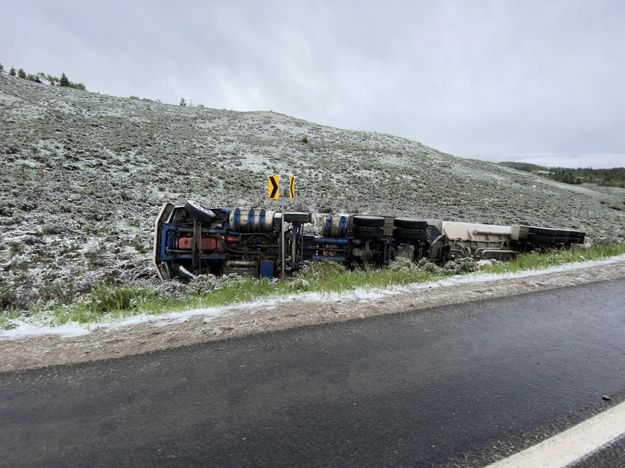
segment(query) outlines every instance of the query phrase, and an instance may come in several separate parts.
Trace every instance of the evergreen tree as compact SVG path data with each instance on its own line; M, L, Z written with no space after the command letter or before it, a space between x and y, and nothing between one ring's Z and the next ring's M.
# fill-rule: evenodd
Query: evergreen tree
M17 76L22 79L24 79L26 78L26 74L24 70L21 68L20 68L17 73Z
M184 98L181 98L180 104L178 105L182 106L186 106L186 102Z
M14 68L15 67L11 67L10 72L9 70L9 75L12 76L16 76L16 72Z
M67 87L71 84L70 83L65 73L62 73L59 83L61 87Z
M3 73L4 72L4 68L1 62L0 65L0 73Z

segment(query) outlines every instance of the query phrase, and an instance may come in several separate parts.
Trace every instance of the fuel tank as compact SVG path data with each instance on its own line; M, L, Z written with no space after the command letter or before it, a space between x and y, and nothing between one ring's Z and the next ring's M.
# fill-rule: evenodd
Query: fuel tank
M229 225L231 229L243 233L253 233L274 232L274 221L276 213L275 212L259 208L253 209L248 209L236 208L230 211L229 220Z
M346 237L348 228L349 220L349 216L345 215L332 215L326 217L323 228L323 237Z

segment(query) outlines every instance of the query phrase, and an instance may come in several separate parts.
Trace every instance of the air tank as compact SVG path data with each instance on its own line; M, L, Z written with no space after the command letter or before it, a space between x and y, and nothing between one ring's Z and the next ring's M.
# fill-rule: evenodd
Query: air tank
M229 220L229 224L230 228L236 231L244 233L251 233L272 232L274 229L274 222L275 212L259 208L253 209L248 209L236 208L230 211Z
M324 224L323 231L323 237L346 237L347 233L348 223L349 219L347 215L332 215L326 217Z

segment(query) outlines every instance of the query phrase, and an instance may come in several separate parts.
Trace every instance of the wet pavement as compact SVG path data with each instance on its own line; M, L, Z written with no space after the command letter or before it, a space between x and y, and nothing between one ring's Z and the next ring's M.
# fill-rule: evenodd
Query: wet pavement
M522 449L622 399L625 386L625 279L349 322L297 329L101 362L0 375L0 466L38 465L231 466L360 466L468 465L481 464ZM603 401L602 395L612 396L612 402Z
M625 437L622 437L617 440L600 449L600 450L579 462L574 465L575 468L612 468L621 466L625 466Z

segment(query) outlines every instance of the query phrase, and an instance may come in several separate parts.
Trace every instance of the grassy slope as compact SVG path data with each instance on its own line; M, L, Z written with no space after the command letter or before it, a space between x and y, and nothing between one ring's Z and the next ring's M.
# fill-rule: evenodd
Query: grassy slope
M396 262L393 269L370 271L347 271L332 263L312 265L312 269L288 281L272 282L265 279L233 278L218 279L209 277L191 284L183 297L171 297L145 287L119 286L98 286L80 300L70 305L36 312L30 319L37 323L56 325L72 322L87 323L124 318L140 314L155 314L201 308L208 308L255 301L263 298L283 296L306 292L318 292L325 293L349 291L358 288L384 288L395 285L405 285L432 282L449 276L466 274L475 270L475 264L469 261L456 263L453 267L443 269L427 263L417 266L406 259ZM570 263L600 259L625 254L625 244L596 246L589 249L577 247L570 250L539 254L534 253L521 255L513 261L486 266L482 272L497 274L539 269ZM17 311L0 312L0 328L12 328L14 319L21 317Z
M209 206L266 206L265 176L274 173L298 175L298 198L289 208L322 212L339 210L502 223L518 222L585 229L593 239L625 237L625 214L608 206L625 202L625 190L569 186L489 163L452 157L407 139L375 133L352 131L326 127L272 112L241 112L165 105L146 100L119 98L67 89L53 88L1 75L0 84L0 228L3 241L0 245L0 305L21 307L68 302L101 282L120 282L140 285L155 282L148 258L154 218L162 201L181 202L191 197Z

